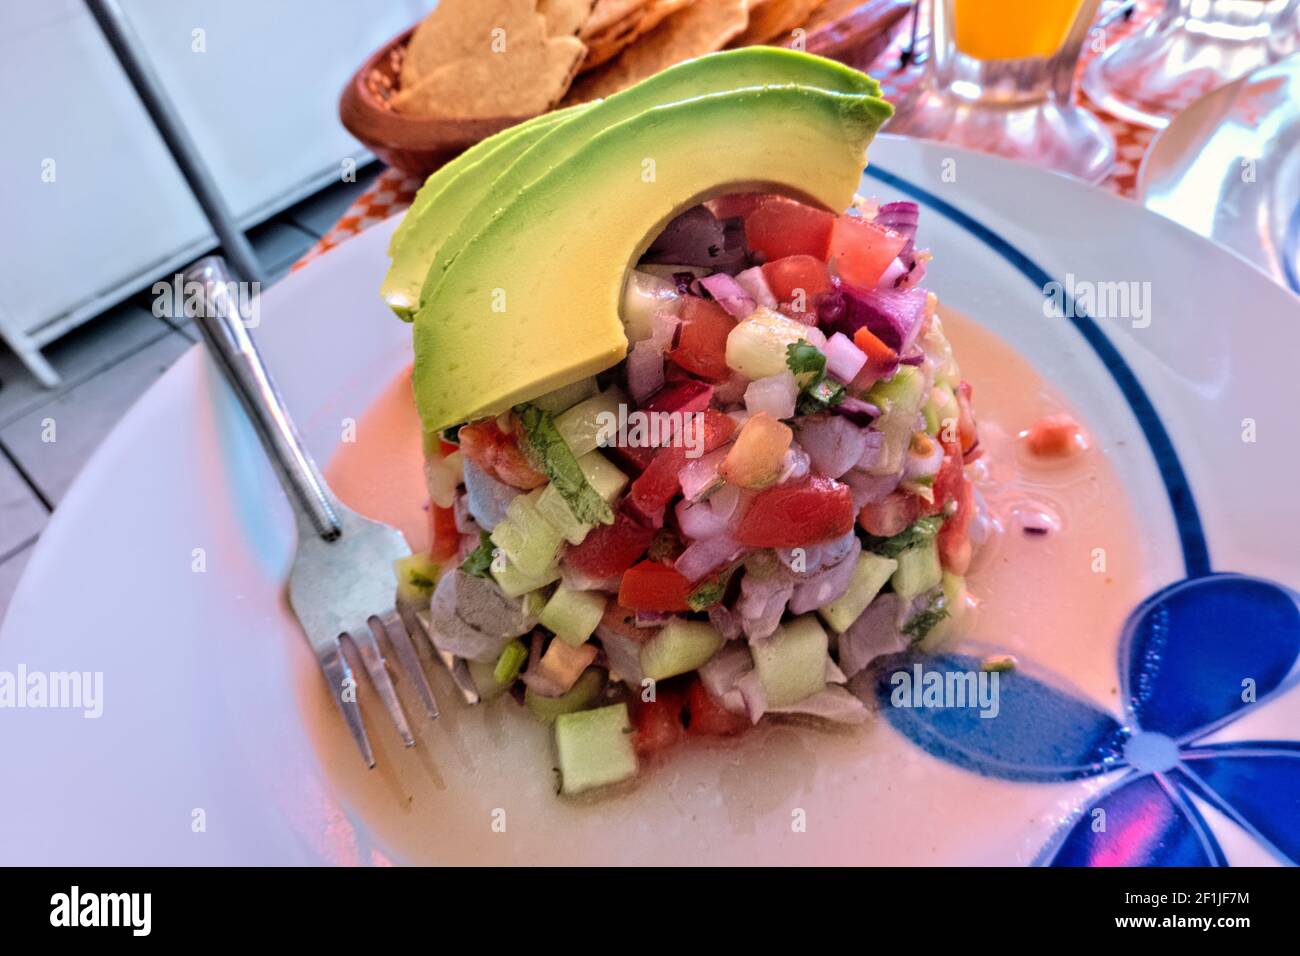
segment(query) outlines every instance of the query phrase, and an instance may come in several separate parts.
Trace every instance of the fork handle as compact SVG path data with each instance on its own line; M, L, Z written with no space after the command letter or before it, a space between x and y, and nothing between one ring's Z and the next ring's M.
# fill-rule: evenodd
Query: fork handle
M328 542L338 538L342 530L333 505L333 496L304 445L246 327L238 306L243 297L230 295L235 281L220 256L208 256L195 263L185 274L185 302L190 304L190 282L202 285L201 307L192 315L214 360L242 403L297 513L308 520L317 534Z

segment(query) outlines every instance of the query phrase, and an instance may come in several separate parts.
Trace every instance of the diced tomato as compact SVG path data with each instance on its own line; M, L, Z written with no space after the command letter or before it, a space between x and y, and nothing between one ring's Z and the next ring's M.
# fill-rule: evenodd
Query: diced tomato
M973 411L972 400L972 388L969 382L963 380L955 391L959 410L958 425L958 435L963 455L970 455L975 449L978 444L977 426Z
M445 458L458 451L460 446L439 437L438 443L440 456Z
M693 296L683 298L681 324L676 347L667 352L667 357L677 365L699 377L716 382L726 379L730 372L725 358L727 337L737 323L718 303Z
M460 449L466 458L490 475L507 484L526 491L546 484L548 480L546 475L533 468L520 445L518 434L505 432L498 426L496 418L462 426L459 432Z
M429 556L432 560L440 562L449 560L457 554L460 544L460 534L455 522L455 516L453 508L445 508L429 503L429 518L431 541Z
M692 379L686 379L663 387L648 399L641 410L648 413L659 412L680 412L684 413L702 411L708 408L713 396L713 386Z
M622 606L636 610L670 612L690 610L687 599L696 586L672 566L647 560L631 567L623 575L617 600Z
M648 549L655 533L654 528L645 526L620 509L611 525L596 524L579 545L567 546L564 559L569 566L593 578L602 580L621 574L633 565Z
M840 277L850 284L868 289L875 286L891 263L906 245L906 237L859 217L842 215L835 218L829 241L828 261L833 261Z
M958 498L960 494L960 487L966 480L962 457L953 445L945 456L932 486L933 502L920 501L918 508L923 515L936 514L944 510L948 501Z
M686 697L686 708L688 715L687 733L691 735L724 736L734 735L750 728L752 724L746 715L730 713L707 689L700 680L695 679L688 690Z
M640 514L650 516L662 509L680 489L679 472L686 462L689 449L683 442L659 449L651 463L632 483L628 498ZM712 409L702 411L702 426L692 419L687 427L703 427L701 454L705 454L719 447L730 439L735 430L735 421L727 415Z
M735 536L741 544L751 547L797 547L809 545L844 535L853 528L854 512L850 488L841 483L818 475L799 483L774 487L761 492L753 499L741 520Z
M761 269L770 289L780 305L803 306L793 311L811 313L816 311L816 297L833 289L830 272L824 261L809 255L793 255L765 263Z
M1064 458L1084 450L1087 446L1080 426L1073 418L1066 414L1053 414L1035 421L1021 436L1032 454L1043 458Z
M809 255L825 261L835 219L834 214L782 197L774 197L760 205L745 218L746 239L750 249L763 255L767 262L794 255Z
M634 729L633 744L638 756L645 759L667 750L681 741L686 736L682 718L685 707L685 698L682 692L660 686L656 687L655 700L647 702L635 697L630 708L630 718Z
M858 522L868 533L878 537L890 537L903 531L915 521L919 515L919 499L914 495L899 491L893 491L881 501L865 505L858 514Z
M961 478L954 488L952 496L956 503L955 511L944 521L936 540L942 566L953 574L964 575L969 568L972 552L969 536L969 527L975 511L973 486L961 470Z
M716 217L721 220L747 216L760 205L771 199L776 198L773 194L763 193L735 193L708 200L705 204Z

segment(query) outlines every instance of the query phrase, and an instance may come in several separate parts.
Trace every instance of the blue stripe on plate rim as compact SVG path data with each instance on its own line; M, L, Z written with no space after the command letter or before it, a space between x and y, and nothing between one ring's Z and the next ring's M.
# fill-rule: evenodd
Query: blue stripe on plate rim
M1078 307L1067 294L1065 311L1073 325L1102 361L1127 401L1151 449L1166 489L1178 532L1187 577L1192 578L1209 575L1212 571L1205 534L1191 487L1172 442L1150 398L1132 370L1092 317ZM865 168L866 175L909 196L916 201L931 208L965 230L998 254L1042 292L1053 282L1048 273L1027 255L986 225L920 186L879 166Z

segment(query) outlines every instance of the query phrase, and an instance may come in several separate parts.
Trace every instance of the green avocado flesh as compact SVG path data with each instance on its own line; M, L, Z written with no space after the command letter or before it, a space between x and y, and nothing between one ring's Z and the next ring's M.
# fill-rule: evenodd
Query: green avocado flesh
M381 296L400 318L410 321L418 307L420 290L431 263L445 240L460 222L464 212L489 192L495 177L525 150L552 129L590 106L585 104L540 116L485 139L435 171L422 186L390 240L388 251L391 264L381 287Z
M441 245L428 268L421 295L421 303L431 294L448 265L489 219L527 186L576 153L596 135L615 124L634 117L648 109L682 101L698 96L760 86L800 85L832 92L878 96L880 91L876 80L835 61L776 48L755 46L690 60L665 70L628 89L592 105L590 109L559 126L553 126L521 151L493 182L490 190L463 214L451 235Z
M860 180L867 145L892 109L874 95L837 93L804 86L765 86L705 95L650 109L606 128L530 185L481 228L450 265L415 317L414 390L426 432L490 415L613 366L624 358L628 347L618 310L627 271L671 217L712 196L749 191L779 192L836 212L848 206Z

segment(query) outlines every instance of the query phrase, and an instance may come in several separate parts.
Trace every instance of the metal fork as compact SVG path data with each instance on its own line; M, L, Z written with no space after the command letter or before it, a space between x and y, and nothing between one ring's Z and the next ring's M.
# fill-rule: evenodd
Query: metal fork
M185 275L188 303L190 282L202 283L202 306L193 317L213 358L245 408L273 465L296 515L298 531L297 549L288 584L289 601L304 630L335 701L368 767L376 765L357 700L357 685L340 640L346 636L362 662L374 688L407 747L416 744L387 668L379 638L387 638L431 720L438 717L438 706L396 603L396 576L392 562L411 553L400 530L368 519L343 506L333 495L304 446L246 328L233 278L220 256L210 256L196 262Z

